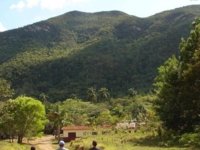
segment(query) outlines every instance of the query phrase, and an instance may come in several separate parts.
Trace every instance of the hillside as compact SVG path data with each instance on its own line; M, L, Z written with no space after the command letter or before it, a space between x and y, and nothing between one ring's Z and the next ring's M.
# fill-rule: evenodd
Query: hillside
M11 82L16 92L16 96L20 94L37 97L43 92L48 96L50 101L64 100L72 94L76 94L79 97L85 100L86 96L86 92L89 87L95 87L97 90L102 87L106 87L112 96L122 96L126 95L129 88L133 87L140 92L149 92L152 88L153 80L157 74L157 68L168 58L173 54L177 55L181 37L187 38L192 27L190 25L194 18L200 14L200 5L185 7L163 12L147 18L140 18L117 11L91 13L87 13L76 11L69 12L60 16L56 17L40 22L20 28L0 33L0 76Z

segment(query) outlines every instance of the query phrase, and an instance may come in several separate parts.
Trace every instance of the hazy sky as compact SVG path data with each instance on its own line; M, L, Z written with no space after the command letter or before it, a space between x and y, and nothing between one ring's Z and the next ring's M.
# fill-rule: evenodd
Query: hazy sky
M190 5L200 4L200 0L0 0L0 31L8 30L24 26L30 24L56 16L63 14L70 11L76 10L86 12L93 12L104 11L117 10L122 11L128 14L133 15L140 17L147 17L163 11L185 6Z

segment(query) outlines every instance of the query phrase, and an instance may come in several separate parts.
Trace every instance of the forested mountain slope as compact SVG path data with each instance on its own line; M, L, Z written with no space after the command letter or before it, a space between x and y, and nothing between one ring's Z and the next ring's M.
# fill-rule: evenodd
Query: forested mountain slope
M190 31L192 27L190 25L195 17L199 16L200 12L200 5L185 7L163 12L146 18L140 18L117 11L91 13L87 13L76 11L69 12L60 16L20 28L0 33L0 76L11 82L13 87L16 91L16 95L23 94L31 96L38 97L40 93L45 93L51 101L64 100L72 94L76 94L79 97L85 100L86 96L86 92L89 87L95 87L97 90L102 87L106 87L112 96L126 95L128 89L132 87L141 92L146 92L152 89L153 80L157 74L157 68L168 58L173 54L177 55L179 51L178 48L182 37L188 37Z

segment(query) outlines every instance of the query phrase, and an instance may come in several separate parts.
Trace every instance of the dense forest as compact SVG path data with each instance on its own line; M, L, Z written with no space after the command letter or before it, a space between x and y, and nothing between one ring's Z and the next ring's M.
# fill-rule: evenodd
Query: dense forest
M0 77L5 79L11 83L11 87L15 90L15 96L26 94L26 95L38 98L43 94L52 102L69 98L77 97L86 100L88 94L87 91L92 88L97 91L101 89L107 89L112 97L118 97L127 95L129 89L134 88L141 93L152 91L152 84L155 78L158 73L157 68L165 62L170 56L179 54L179 44L182 37L187 38L193 26L190 26L195 17L200 14L200 6L189 6L159 13L146 18L140 18L117 11L91 13L87 13L76 11L69 12L60 16L52 18L16 29L0 33Z

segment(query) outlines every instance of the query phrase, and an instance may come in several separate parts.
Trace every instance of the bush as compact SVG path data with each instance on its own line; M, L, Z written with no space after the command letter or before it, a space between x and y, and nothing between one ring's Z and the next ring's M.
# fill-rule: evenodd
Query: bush
M182 144L184 146L191 147L189 146L194 147L200 147L200 133L186 133L184 134L183 134L179 140L180 144Z

